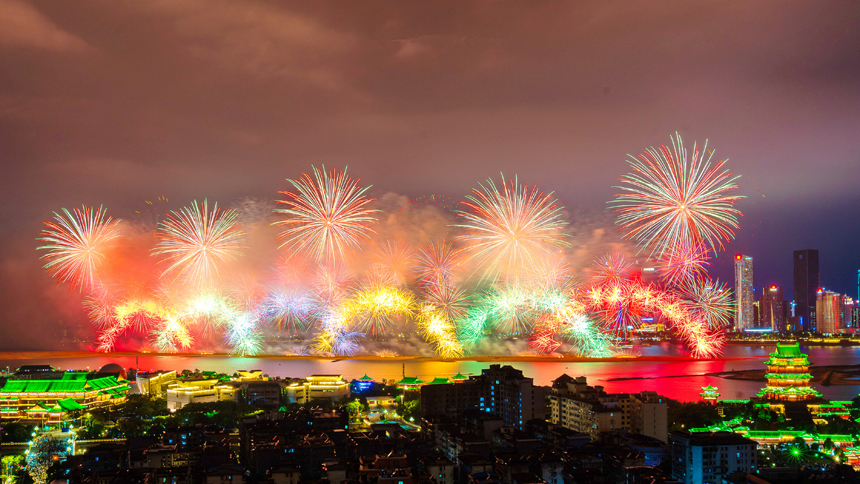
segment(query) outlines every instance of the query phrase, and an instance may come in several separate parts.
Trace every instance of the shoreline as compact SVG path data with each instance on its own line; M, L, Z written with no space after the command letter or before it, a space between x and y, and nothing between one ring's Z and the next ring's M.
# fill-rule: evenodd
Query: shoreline
M707 361L743 361L757 358L720 358L698 359L687 356L623 356L600 358L594 358L567 356L559 357L527 355L497 356L485 356L477 355L458 358L444 358L432 356L392 356L362 355L347 357L308 355L310 356L282 355L258 355L242 357L225 353L171 353L111 352L105 353L86 351L0 351L0 360L33 360L37 359L111 357L176 357L199 358L205 357L292 360L325 360L334 362L348 360L375 361L414 361L455 362L462 361L485 362L520 362L569 363L574 362L591 363L612 362L684 362Z

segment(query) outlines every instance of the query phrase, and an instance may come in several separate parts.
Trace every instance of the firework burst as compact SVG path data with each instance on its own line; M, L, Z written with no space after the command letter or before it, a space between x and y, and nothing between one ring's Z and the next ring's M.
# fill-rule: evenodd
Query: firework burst
M463 203L470 211L459 211L462 221L458 226L463 230L457 239L466 246L469 259L475 261L485 268L485 276L500 273L517 272L518 268L534 266L540 258L555 249L569 245L566 235L562 230L566 224L562 217L562 209L552 197L552 193L546 194L537 191L537 187L520 186L516 178L498 188L491 179L467 196L468 201Z
M285 219L275 223L286 227L279 237L284 240L281 246L289 246L319 262L345 258L350 249L359 248L362 242L366 240L373 231L371 225L378 222L374 215L378 211L367 207L374 200L366 197L363 193L370 187L360 188L357 181L346 176L346 170L341 172L334 170L326 173L325 168L318 170L314 166L312 175L304 174L297 180L289 180L296 191L283 191L278 193L288 196L287 200L277 201L289 208L276 209L277 213L286 215Z
M117 228L118 220L113 222L102 207L95 209L84 205L82 208L71 211L62 208L62 214L54 212L54 221L44 222L47 228L42 231L38 240L46 244L37 248L48 251L40 258L48 260L44 267L57 279L64 283L69 282L71 287L86 290L94 289L98 284L98 271L105 259L109 243L119 235Z
M732 238L738 226L737 218L742 214L733 205L743 197L730 194L737 188L736 181L738 177L724 169L726 161L710 162L714 152L707 151L707 143L700 149L695 143L691 159L678 134L672 139L672 148L663 145L658 149L652 147L637 157L630 157L629 164L633 172L619 179L625 185L617 187L624 192L615 196L612 206L618 214L618 219L626 238L636 240L642 248L650 250L652 254L661 254L674 245L685 244L689 247L698 244L704 244L713 250L722 249L724 243Z
M207 200L201 204L194 202L192 206L171 213L156 233L160 240L152 250L152 254L165 256L159 263L167 263L168 267L163 271L162 275L172 274L176 277L184 277L195 282L207 281L219 274L219 266L239 255L243 248L240 244L244 234L237 224L236 213L232 210L219 210L216 203L210 212Z

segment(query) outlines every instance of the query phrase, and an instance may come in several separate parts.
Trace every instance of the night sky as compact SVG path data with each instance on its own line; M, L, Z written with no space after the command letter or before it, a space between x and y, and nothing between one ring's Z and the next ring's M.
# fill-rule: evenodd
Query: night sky
M204 197L229 205L245 197L271 198L312 165L346 166L380 197L391 191L410 197L441 193L459 200L480 181L503 173L555 193L567 208L589 218L604 211L618 177L627 171L626 156L666 142L677 131L688 144L705 141L741 180L743 227L714 266L714 275L732 284L732 255L738 251L755 257L755 287L779 283L792 296L792 250L819 248L823 286L857 297L860 223L860 5L857 1L700 2L678 1L618 2L241 2L210 0L32 2L0 0L0 155L3 164L0 215L0 328L6 329L0 347L33 346L69 321L48 308L79 296L57 287L40 267L35 241L43 221L61 207L104 204L113 215L126 218L153 197L166 196L178 207Z

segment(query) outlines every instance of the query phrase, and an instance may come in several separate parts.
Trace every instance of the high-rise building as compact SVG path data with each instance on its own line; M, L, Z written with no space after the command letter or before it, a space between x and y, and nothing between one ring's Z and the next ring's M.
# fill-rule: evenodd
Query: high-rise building
M819 250L811 249L798 250L793 252L794 266L794 297L796 304L795 314L798 318L799 331L817 331L816 310L816 297L820 282L819 269Z
M481 375L471 377L466 381L447 383L445 378L442 383L435 383L438 379L421 388L421 396L422 416L440 415L458 417L469 411L480 410L500 417L506 426L522 429L525 423L533 419L545 420L546 416L545 387L534 386L533 379L524 377L521 371L508 366L495 365L483 370Z
M786 330L785 321L785 303L783 299L783 292L781 287L774 285L770 285L772 286L763 288L759 304L760 323L762 328L769 328L775 332L780 332Z
M843 321L842 298L841 294L834 292L821 289L817 292L816 304L817 324L817 332L831 334L840 332Z
M754 304L753 273L753 260L751 256L746 256L738 253L735 257L735 294L737 302L735 321L735 329L738 331L754 327L756 323L754 317L753 302Z

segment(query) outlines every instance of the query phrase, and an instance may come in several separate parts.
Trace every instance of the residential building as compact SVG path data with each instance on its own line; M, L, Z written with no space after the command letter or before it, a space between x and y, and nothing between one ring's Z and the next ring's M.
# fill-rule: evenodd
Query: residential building
M546 419L545 388L533 385L533 379L524 377L521 370L516 369L508 365L503 366L495 364L482 371L481 377L489 388L489 394L485 396L486 400L485 411L499 416L503 419L506 426L522 429L525 422L535 418Z
M422 415L427 416L440 416L457 417L470 410L480 410L500 417L506 426L521 429L528 420L546 418L545 388L533 385L533 379L524 377L521 371L508 366L496 365L482 371L481 375L472 377L468 380L454 379L455 383L439 383L435 381L421 387Z
M735 472L754 473L758 465L757 443L732 432L720 432L696 433L673 431L669 436L672 452L672 476L686 484L710 484L722 483L724 477Z
M738 331L755 327L755 320L753 307L755 301L753 283L753 258L747 255L737 254L735 257L735 278L736 310L735 329Z
M631 396L627 394L607 394L601 386L592 387L587 385L586 377L572 378L563 374L560 378L556 379L550 391L551 419L552 423L574 431L588 434L595 438L598 433L622 429L631 429ZM652 422L645 422L646 415L642 406L643 412L639 414L643 420L638 424L645 428L653 428L657 425ZM654 412L648 412L649 418L655 418ZM642 396L647 401L650 396Z
M816 295L820 284L819 263L819 254L817 249L805 249L793 252L794 262L794 297L796 304L795 313L798 318L799 330L814 332L818 331L816 313Z
M668 443L668 404L666 398L652 391L647 391L631 395L630 414L630 428L632 432L641 434L658 439L664 443Z

